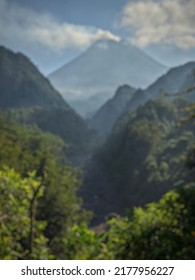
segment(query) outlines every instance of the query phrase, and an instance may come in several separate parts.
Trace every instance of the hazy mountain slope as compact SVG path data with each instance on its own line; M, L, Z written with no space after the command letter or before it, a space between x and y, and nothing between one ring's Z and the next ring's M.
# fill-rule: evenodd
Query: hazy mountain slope
M135 89L129 86L126 85L119 87L115 94L113 98L107 101L88 122L89 126L97 131L99 136L102 141L109 134L112 129L113 126L118 117L121 115L125 108L127 103L132 97L136 90L137 89Z
M87 140L90 146L91 133L88 129L84 121L65 101L49 82L30 61L29 59L22 54L13 52L1 46L0 51L0 84L1 88L0 95L0 108L4 110L9 110L9 116L21 123L26 124L35 124L43 130L48 131L61 136L70 147L71 149L71 153L75 155L76 152L78 156L85 153L88 148Z
M93 116L89 122L90 127L91 127L98 131L99 135L104 138L108 135L112 128L117 118L127 111L131 110L135 110L139 106L145 104L148 100L156 98L162 92L173 94L181 92L195 84L195 62L191 62L184 65L177 67L173 68L151 85L145 90L138 89L137 91L133 89L131 91L129 87L122 88L124 87L119 88L116 95L98 110L96 114ZM185 96L193 100L194 96L194 93L191 93ZM123 103L121 104L122 99ZM127 94L130 93L130 95Z
M113 97L113 91L109 93L107 92L99 92L92 96L86 98L82 98L74 100L69 100L69 104L70 104L72 108L74 108L76 112L77 112L83 117L86 119L90 118L91 117L96 114L96 113L109 99Z
M186 79L182 85L180 90L187 93L186 94L185 96L190 99L190 100L194 102L195 100L195 67L194 67L191 72L190 72L186 78Z
M49 75L49 79L67 100L85 98L94 95L99 92L106 94L109 99L119 85L126 84L130 84L134 87L146 87L167 71L167 68L156 61L137 48L128 44L124 41L117 42L105 40L102 40L92 45L89 49L74 60L53 73Z
M147 100L152 99L156 97L162 92L174 94L182 91L186 88L189 87L194 84L194 80L193 80L195 68L195 62L189 62L189 63L170 69L170 70L151 85L145 90L141 90L137 91L127 105L127 110L131 109L132 110L136 109L139 105L143 105Z
M152 85L147 88L147 90L146 90L151 97L157 96L162 89L163 92L172 93L176 93L182 89L183 89L183 86L187 78L192 72L193 71L195 71L195 62L191 62L171 69L164 75L160 78Z
M169 101L158 99L160 100L150 101L133 113L128 112L121 117L115 126L107 142L89 164L86 172L85 183L81 191L83 197L87 208L93 210L95 213L94 223L102 222L105 216L112 212L116 212L124 215L125 209L144 204L159 199L168 189L172 188L174 183L184 179L186 175L187 169L185 169L185 156L193 142L194 130L189 126L181 126L179 129L176 125L182 117L181 113L186 103L183 101L173 103Z
M50 83L38 70L31 62L27 57L20 53L15 53L3 47L0 47L0 83L1 87L0 98L0 107L4 108L11 107L23 107L42 106L40 107L68 106L60 95L53 87Z

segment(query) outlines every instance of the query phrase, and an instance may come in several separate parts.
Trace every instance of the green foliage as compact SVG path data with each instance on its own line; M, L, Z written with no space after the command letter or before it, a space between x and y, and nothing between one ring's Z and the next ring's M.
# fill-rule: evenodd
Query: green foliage
M101 251L99 255L100 260L101 259L122 259L121 256L126 247L128 234L127 229L129 225L129 222L127 217L115 217L108 221L107 224L109 228L103 235L102 238Z
M103 225L103 232L89 228L87 224L91 214L82 209L82 202L76 194L81 183L82 175L80 171L70 166L67 162L67 146L64 141L69 145L69 155L74 162L78 163L87 158L92 147L91 135L84 122L67 104L25 56L13 53L0 46L0 82L1 86L0 107L7 111L0 115L0 259L166 259L195 259L195 187L192 183L194 179L194 126L190 123L178 126L182 118L189 120L194 120L194 106L181 99L168 101L160 97L156 100L148 102L133 113L129 112L125 113L117 122L110 138L97 157L101 163L102 170L98 169L96 165L91 166L98 176L97 183L102 180L106 188L105 192L112 197L112 201L117 201L117 211L122 212L127 207L132 210L135 205L143 205L147 202L156 200L166 193L159 202L148 203L145 207L136 207L130 215L123 217L117 216ZM96 188L101 201L103 188L96 184ZM182 184L186 186L167 192L169 189ZM124 107L126 103L125 98L120 105L116 99L116 105ZM189 169L184 166L187 156ZM113 122L112 112L115 108L111 107L111 118ZM102 173L107 175L104 179Z
M12 169L4 168L4 170L0 170L0 249L0 259L48 259L49 255L47 245L47 240L44 236L43 232L45 228L46 224L45 222L36 220L35 225L35 238L33 244L33 249L31 252L29 248L30 236L30 203L33 197L34 192L40 183L40 181L35 177L35 173L30 173L29 176L24 179L20 178L22 177ZM43 191L39 191L38 197L43 196Z
M195 116L195 104L190 104L192 105L188 105L185 109L185 111L186 111L188 115L187 116L183 121L188 122L194 120Z
M9 122L5 116L0 115L0 132L1 136L0 141L0 166L7 165L15 169L23 175L25 175L30 171L37 170L37 173L40 173L41 164L48 158L48 161L53 161L62 162L65 155L66 146L61 139L54 136L48 133L43 133L39 130L35 128L29 127L23 128L16 124ZM41 174L37 174L38 176Z
M97 259L98 256L100 252L101 240L97 233L94 231L88 228L87 225L82 223L83 224L79 225L75 224L67 233L66 236L62 240L63 248L64 246L62 258L65 259L77 259L82 260Z
M195 215L194 208L195 190L194 186L189 186L178 191L171 191L164 195L162 199L157 203L148 204L146 208L135 208L133 215L129 218L115 218L109 221L108 224L110 228L105 234L105 248L102 257L112 259L194 259L195 255L194 245L195 243Z
M190 172L185 168L185 163L187 158L188 152L191 148L194 140L193 133L193 129L190 125L186 126L177 126L183 113L182 107L186 105L186 101L176 100L172 102L162 98L148 102L133 113L127 113L123 115L116 124L112 134L103 148L99 153L98 158L104 173L108 180L120 208L123 213L125 208L133 207L135 205L141 205L154 200L158 200L175 182L186 179Z
M47 225L44 231L45 236L49 239L49 246L51 247L52 253L59 252L58 245L60 248L60 242L55 242L58 240L58 236L65 235L67 230L76 222L88 219L88 214L81 209L81 200L76 196L76 192L80 184L79 180L81 176L80 172L65 163L65 153L66 147L62 140L48 133L44 133L36 128L25 128L10 122L1 114L0 121L0 132L1 136L0 141L0 167L6 165L10 168L14 168L18 172L24 177L28 176L29 172L34 170L36 176L41 178L45 187L43 196L39 200L37 213L37 217L43 221L47 221Z
M88 153L92 150L93 146L93 135L88 129L85 123L71 108L61 107L52 108L48 108L32 107L34 108L16 109L8 110L7 115L11 121L16 121L20 124L25 125L32 125L36 126L43 131L48 132L61 137L68 146L67 152L67 156L76 163L78 158L78 162L80 158L84 160L88 155Z
M63 259L112 259L116 260L125 259L165 259L169 260L180 259L194 259L195 255L195 212L194 208L195 198L195 185L191 184L175 190L166 193L159 202L147 204L145 208L135 207L133 213L127 216L123 217L118 216L108 220L104 226L103 232L95 231L87 227L86 224L75 225L67 232L65 237L61 239L61 252L58 256Z

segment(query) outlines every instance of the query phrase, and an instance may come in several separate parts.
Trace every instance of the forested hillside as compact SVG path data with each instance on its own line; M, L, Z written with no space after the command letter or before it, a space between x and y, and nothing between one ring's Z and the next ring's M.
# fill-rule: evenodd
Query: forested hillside
M117 119L126 112L134 111L140 106L145 104L148 100L152 100L163 94L172 96L172 98L179 95L183 94L186 90L194 85L195 79L195 62L191 62L186 64L170 69L167 73L158 79L145 90L139 89L135 89L129 86L122 86L118 88L114 97L104 104L88 121L89 125L95 129L99 135L100 139L105 140L112 130L114 124ZM190 94L186 94L185 97L187 99L194 100L194 90Z
M188 102L184 99L177 99L173 101L160 97L153 101L148 101L144 106L140 107L134 112L127 112L117 121L111 134L107 141L99 151L92 159L87 169L84 187L82 188L81 192L86 202L86 206L96 213L95 223L102 221L103 217L111 212L124 214L126 209L139 205L139 206L158 199L167 191L178 183L185 182L189 170L184 166L194 142L194 129L193 125L182 124L182 119L186 118L185 108L188 107Z
M195 197L195 165L194 120L195 116L194 95L194 69L193 63L183 67L181 77L186 77L173 86L174 90L178 88L178 92L159 93L155 85L151 85L150 99L149 92L137 91L127 85L119 88L114 98L107 102L95 116L97 122L90 122L91 130L87 126L86 122L78 116L48 81L24 55L18 54L1 47L0 52L0 186L0 259L15 259L19 260L32 259L183 259L195 259L195 213L194 209ZM130 104L135 96L145 96L137 106L131 108ZM163 75L161 82L166 82L169 90L173 82ZM100 141L93 129L101 131L104 142ZM70 165L71 161L77 168ZM101 124L105 127L101 130Z
M0 97L0 108L7 112L10 118L16 120L23 125L28 124L32 124L36 125L41 129L59 136L70 146L69 153L71 160L80 164L80 158L83 158L88 152L91 145L91 140L94 134L88 130L87 126L80 116L71 108L61 96L52 86L48 80L43 76L27 57L22 54L13 52L1 46L0 51L0 82L1 86ZM86 144L87 140L89 145Z
M9 121L1 113L0 120L0 160L1 178L0 183L1 189L0 202L1 242L5 239L7 243L0 244L3 251L0 252L0 258L36 258L47 258L57 251L60 255L60 244L58 239L62 234L65 235L68 229L76 222L81 222L85 215L81 208L81 204L76 195L76 190L80 184L79 181L80 173L68 165L65 160L66 146L61 139L48 133L43 133L39 129L30 127L23 128L16 124ZM31 235L33 231L33 241Z
M21 53L15 53L1 46L0 49L0 78L1 90L0 107L3 108L33 107L34 106L46 107L63 106L68 106L58 92L53 88L49 82L38 70L28 58Z

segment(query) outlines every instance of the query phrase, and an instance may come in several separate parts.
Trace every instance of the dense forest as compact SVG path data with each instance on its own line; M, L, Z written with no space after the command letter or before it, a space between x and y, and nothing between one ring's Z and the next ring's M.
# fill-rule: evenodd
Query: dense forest
M190 64L168 73L160 79L160 85L155 84L144 91L138 90L126 85L119 88L114 96L89 120L85 121L67 104L49 82L23 54L16 54L1 46L0 51L0 230L0 259L134 259L195 259L195 172L195 157L194 126L195 110L194 101L195 65ZM173 82L179 81L178 87L174 86L173 91L169 90ZM162 90L162 79L170 86ZM139 102L132 106L137 97Z

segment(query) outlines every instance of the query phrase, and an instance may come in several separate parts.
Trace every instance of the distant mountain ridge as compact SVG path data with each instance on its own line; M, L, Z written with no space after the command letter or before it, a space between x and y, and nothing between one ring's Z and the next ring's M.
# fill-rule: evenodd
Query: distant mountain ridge
M101 140L105 139L108 135L117 119L123 112L126 107L127 104L131 99L137 90L127 85L125 85L118 88L113 98L109 99L96 113L92 118L88 120L88 123L90 127L96 130L97 130L99 136Z
M106 95L108 100L120 85L125 84L131 84L132 87L140 87L144 88L148 86L169 69L158 62L134 46L128 44L124 41L117 42L109 40L102 40L95 43L86 51L78 57L51 74L50 73L49 78L52 83L61 93L66 100L71 101L83 98L83 99L89 97L98 93Z
M165 74L158 79L151 85L146 89L137 91L127 105L126 110L135 110L138 106L142 105L148 100L152 99L156 97L162 92L166 93L171 94L179 93L183 91L188 87L192 86L193 84L193 77L195 77L194 72L195 74L195 62L190 62L183 65L175 67L171 69Z
M161 92L169 94L174 94L182 92L186 89L195 85L195 62L190 62L185 64L171 69L165 74L158 79L151 85L145 90L140 89L132 91L132 88L127 86L123 87L122 85L117 91L119 105L118 103L117 107L121 109L119 110L116 109L116 95L112 98L99 109L96 113L89 121L89 125L95 129L96 129L100 137L104 139L111 131L115 121L124 113L130 111L134 111L140 106L145 104L149 100L157 98ZM195 96L194 91L185 97L195 101ZM123 106L119 106L120 102L123 102ZM125 90L126 98L124 95L124 88Z

